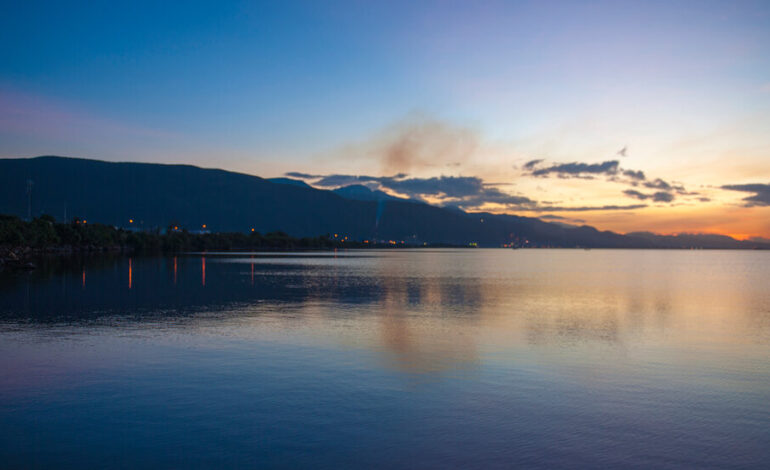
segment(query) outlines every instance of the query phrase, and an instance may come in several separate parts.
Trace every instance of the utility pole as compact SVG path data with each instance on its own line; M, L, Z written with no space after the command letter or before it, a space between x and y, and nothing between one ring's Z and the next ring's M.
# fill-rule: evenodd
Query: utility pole
M31 203L32 189L34 184L33 180L29 179L27 181L28 208L27 218L28 222L32 220L32 208Z

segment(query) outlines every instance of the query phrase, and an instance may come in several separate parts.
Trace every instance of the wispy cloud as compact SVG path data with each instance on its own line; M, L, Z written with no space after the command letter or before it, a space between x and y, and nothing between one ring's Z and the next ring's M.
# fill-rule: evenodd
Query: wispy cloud
M646 174L641 170L627 169L620 167L619 160L610 160L599 163L591 163L577 162L546 164L543 159L528 161L523 167L525 175L543 178L553 176L564 178L592 179L603 176L606 181L628 185L633 188L642 187L656 191L648 194L634 189L623 190L624 195L640 200L648 200L659 203L671 203L679 196L701 196L696 192L688 192L682 184L667 181L661 178L648 179ZM694 199L699 202L707 202L701 197ZM620 150L624 155L627 147Z
M636 190L629 189L622 192L626 195L640 200L651 200L654 202L664 202L666 203L674 201L675 196L671 193L663 191L658 191L654 193L650 194L646 194Z
M286 176L305 179L315 186L325 188L339 187L354 184L367 184L421 201L429 201L439 206L459 208L465 210L478 210L489 204L497 205L513 211L540 212L575 212L631 210L645 208L647 204L617 205L565 206L554 203L537 201L524 195L508 193L499 189L496 184L486 183L479 177L447 176L424 178L410 177L403 173L392 176L348 175L341 174L321 175L296 172L288 172Z
M324 175L314 175L298 172L288 172L286 176L309 180L315 187L330 188L346 186L353 184L376 184L378 188L388 190L421 201L430 198L437 201L441 205L464 208L471 208L480 206L486 203L492 203L510 206L535 205L535 201L527 197L503 192L492 184L486 184L481 178L475 177L453 176L444 176L425 178L408 177L408 175L401 173L391 176L349 175L340 174Z
M539 212L543 211L566 212L580 212L603 211L617 211L641 209L649 206L645 204L634 204L630 205L621 205L577 206L546 206L531 208L523 208L520 210L529 211L535 211Z
M614 175L618 173L619 167L619 160L614 160L591 164L579 162L562 163L543 167L539 166L543 161L534 160L526 163L524 167L532 176L541 177L546 177L551 175L555 175L559 177L592 177L595 175Z
M747 207L760 206L770 206L770 184L758 184L746 184L724 185L723 184L722 189L754 193L750 196L743 198Z

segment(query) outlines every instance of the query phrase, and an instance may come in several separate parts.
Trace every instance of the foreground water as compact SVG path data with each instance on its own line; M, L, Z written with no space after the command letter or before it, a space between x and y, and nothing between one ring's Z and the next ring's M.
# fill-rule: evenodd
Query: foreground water
M105 258L64 262L53 260L28 275L0 278L0 467L141 468L153 467L368 468L634 467L641 468L760 468L770 461L770 253L752 251L394 250L297 254L214 254L159 258Z

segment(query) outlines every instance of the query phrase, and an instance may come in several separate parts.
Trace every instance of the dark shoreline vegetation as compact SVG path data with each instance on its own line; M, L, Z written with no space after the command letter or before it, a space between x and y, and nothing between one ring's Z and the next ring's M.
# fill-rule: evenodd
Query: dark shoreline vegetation
M277 231L264 234L255 231L250 233L227 232L207 233L195 233L170 226L163 231L159 229L140 231L126 229L74 219L69 223L59 223L51 215L44 215L27 222L15 216L0 215L0 270L31 269L35 267L29 261L33 256L107 253L156 254L190 252L250 250L273 251L300 250L326 250L352 248L414 248L423 246L400 242L374 243L340 239L328 234L312 237L293 237L283 232ZM461 247L457 245L435 244L430 247Z

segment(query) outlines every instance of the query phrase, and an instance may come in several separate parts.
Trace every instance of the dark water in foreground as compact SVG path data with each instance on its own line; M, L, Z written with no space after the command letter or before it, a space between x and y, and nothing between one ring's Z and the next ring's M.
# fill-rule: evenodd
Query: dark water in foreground
M0 466L8 468L200 467L317 468L506 468L511 467L766 468L770 459L770 253L750 251L396 250L288 255L214 255L171 258L103 258L57 266L56 260L27 276L0 279Z

